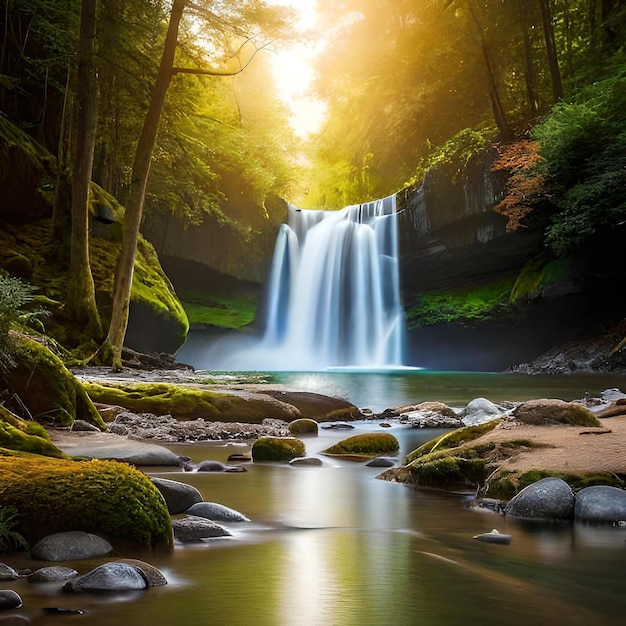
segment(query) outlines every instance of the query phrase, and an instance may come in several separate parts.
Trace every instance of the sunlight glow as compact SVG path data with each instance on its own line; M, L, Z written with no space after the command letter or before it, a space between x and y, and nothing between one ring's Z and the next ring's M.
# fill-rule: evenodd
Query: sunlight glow
M290 122L296 133L303 137L320 129L326 113L326 103L311 97L307 93L315 77L313 65L316 56L327 44L321 37L313 40L304 41L288 45L277 43L274 51L271 55L275 82L279 97L289 106L292 114ZM315 27L317 20L315 8L316 0L268 0L268 4L273 4L291 7L299 13L299 18L295 25L296 30L303 35Z

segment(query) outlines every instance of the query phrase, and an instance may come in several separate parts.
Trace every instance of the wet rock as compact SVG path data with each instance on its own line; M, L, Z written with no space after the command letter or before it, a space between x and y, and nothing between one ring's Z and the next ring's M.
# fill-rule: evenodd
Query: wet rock
M247 468L240 466L230 466L215 460L206 460L196 464L189 462L185 462L181 465L185 471L200 472L225 472L229 473L246 472Z
M106 555L111 552L113 548L109 542L99 536L81 531L67 531L46 536L34 545L31 550L31 554L34 559L48 561L67 561L93 558Z
M26 580L30 583L39 583L58 582L65 581L71 578L78 576L79 572L75 569L61 566L51 566L38 569L30 574Z
M9 581L17 579L19 575L16 570L4 563L0 563L0 581Z
M600 485L583 488L577 493L574 514L576 519L584 521L613 523L626 520L626 490L620 489L612 486Z
M307 418L302 418L293 421L289 423L288 428L291 434L296 435L302 434L317 435L318 433L318 424L315 420Z
M235 461L244 462L248 462L252 461L252 456L249 454L235 453L228 456L227 461L232 462L237 462Z
M162 586L167 584L167 580L161 571L154 566L141 560L135 559L128 559L124 558L117 561L117 562L134 566L138 568L142 572L149 587Z
M568 402L558 399L540 399L526 401L514 409L511 414L515 419L526 424L537 425L550 425L559 424L589 426L600 426L598 419L585 407L578 403L572 402Z
M487 533L483 533L473 537L475 540L487 543L496 544L507 545L511 543L511 534L506 534L500 533L497 529L493 529L493 530Z
M469 402L466 408L461 412L460 416L462 423L466 426L478 425L500 417L507 411L499 406L484 398L476 398Z
M298 457L289 461L289 465L296 466L307 466L318 467L323 465L322 460L316 457Z
M254 461L287 462L295 458L304 456L306 451L304 443L299 439L292 437L276 438L278 437L261 437L252 445L252 456Z
M205 539L212 538L227 537L232 535L227 530L210 520L196 516L189 516L185 518L172 520L172 525L175 539L184 543L191 543L200 542Z
M326 423L321 425L321 429L332 430L347 430L354 429L354 425L344 422L334 422L332 423Z
M71 428L72 432L101 432L98 427L84 420L76 419L72 424Z
M186 511L187 515L200 517L218 522L246 522L251 520L238 511L217 503L211 502L201 502L193 505Z
M371 467L383 467L385 468L394 466L398 460L391 457L387 457L381 456L382 457L377 457L366 463L366 466Z
M146 589L148 585L146 578L139 568L131 564L118 562L108 562L97 567L86 574L69 580L63 587L63 591L75 593L93 591L129 591Z
M514 517L553 520L568 520L573 518L575 498L571 489L566 482L558 478L548 477L529 485L520 491L505 507L505 514Z
M18 593L12 590L0 590L0 610L9 610L18 608L22 606L22 600Z
M173 515L183 513L191 506L196 503L204 501L201 493L193 486L173 480L155 477L151 480L164 497L169 513Z
M602 393L601 391L600 397L603 401L608 402L612 402L617 401L622 399L626 399L626 393L623 393L620 389L616 388L605 389Z

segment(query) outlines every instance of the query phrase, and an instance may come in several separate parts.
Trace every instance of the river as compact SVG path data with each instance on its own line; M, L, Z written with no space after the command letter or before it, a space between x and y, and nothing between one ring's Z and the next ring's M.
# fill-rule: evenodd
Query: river
M16 613L29 616L33 623L146 626L202 625L249 626L331 626L396 625L445 626L466 623L523 625L540 624L622 625L626 607L623 577L626 565L626 528L527 523L468 508L469 494L424 491L375 479L382 470L322 456L323 467L294 467L276 464L249 464L249 472L232 474L184 473L175 468L145 468L152 474L193 484L207 500L221 503L247 514L252 522L225 525L234 535L196 545L179 545L169 554L127 554L149 561L162 570L170 584L131 595L58 595L58 586L29 585L24 579L1 585L19 591L25 607ZM375 409L434 399L461 406L474 397L484 396L494 400L544 396L572 398L626 382L623 378L548 379L468 374L364 374L342 373L276 375L273 381L291 385L299 381L309 390L351 394L357 404ZM214 443L167 446L197 461L208 459L226 460L230 453L247 451L246 445ZM390 431L401 441L399 457L442 432L395 425ZM314 455L350 433L321 430L318 437L306 437L307 454ZM491 545L475 541L472 536L495 528L512 535L511 545ZM85 616L44 616L42 608L50 605L87 610ZM87 571L101 561L73 563L80 572ZM356 432L380 427L374 422L357 422Z

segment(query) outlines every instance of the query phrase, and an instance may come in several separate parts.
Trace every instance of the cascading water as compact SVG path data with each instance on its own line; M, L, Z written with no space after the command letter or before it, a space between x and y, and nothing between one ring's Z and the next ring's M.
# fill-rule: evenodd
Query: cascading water
M380 368L402 366L404 323L399 284L396 207L394 195L377 201L351 206L339 211L303 210L289 206L289 224L283 224L277 238L268 286L265 334L255 345L242 349L220 350L221 354L229 353L227 360L219 359L224 369L250 370L316 370L339 367Z

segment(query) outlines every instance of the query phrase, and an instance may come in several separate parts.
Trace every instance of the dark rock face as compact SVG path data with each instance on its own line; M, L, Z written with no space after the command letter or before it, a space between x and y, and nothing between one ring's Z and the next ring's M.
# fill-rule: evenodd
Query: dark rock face
M522 518L549 520L571 520L574 515L575 496L567 483L561 479L548 477L529 485L519 492L505 507L505 515Z
M575 514L575 518L579 520L595 522L602 522L611 523L621 521L626 521L626 490L620 489L615 487L602 485L586 487L576 494Z

